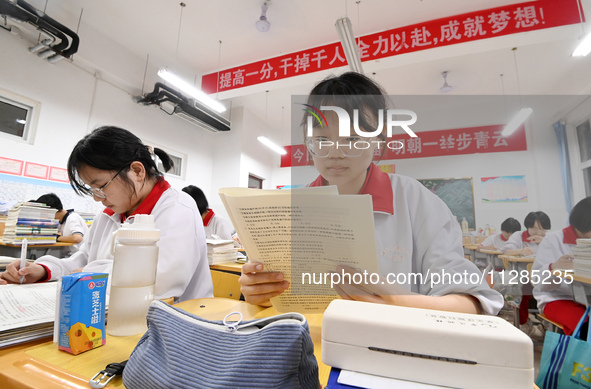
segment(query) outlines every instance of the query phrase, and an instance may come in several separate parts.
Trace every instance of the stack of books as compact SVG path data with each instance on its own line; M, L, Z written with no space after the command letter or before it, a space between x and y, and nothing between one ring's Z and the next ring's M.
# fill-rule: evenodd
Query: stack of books
M591 278L591 239L577 239L577 245L573 248L574 266L574 274L581 277Z
M0 214L0 237L4 236L3 235L6 223L7 215L4 215Z
M208 259L209 265L214 265L220 263L236 261L238 256L237 251L234 246L234 240L219 240L207 239Z
M24 238L26 238L29 245L44 244L55 244L56 242L59 223L55 218L56 209L37 203L20 203L9 210L5 225L5 229L2 238L3 244L21 245Z
M52 336L55 316L55 306L58 287L58 282L47 282L43 283L18 285L14 283L0 287L0 304L2 308L0 312L0 349L6 347L33 340Z
M91 227L94 219L95 215L94 213L80 212L77 213L84 219L87 226L89 228Z

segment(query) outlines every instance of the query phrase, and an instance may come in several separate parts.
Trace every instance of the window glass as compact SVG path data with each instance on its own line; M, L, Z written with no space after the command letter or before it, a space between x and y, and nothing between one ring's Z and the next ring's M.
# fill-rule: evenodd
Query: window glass
M576 128L580 153L581 161L582 162L588 161L591 157L591 129L589 119L578 126Z
M248 184L248 188L251 188L262 189L263 179L254 175L250 174L249 175Z
M6 137L28 140L29 130L32 126L31 121L33 107L27 105L2 96L0 96L0 134Z
M591 167L583 169L582 169L584 180L585 186L585 190L586 196L591 196Z

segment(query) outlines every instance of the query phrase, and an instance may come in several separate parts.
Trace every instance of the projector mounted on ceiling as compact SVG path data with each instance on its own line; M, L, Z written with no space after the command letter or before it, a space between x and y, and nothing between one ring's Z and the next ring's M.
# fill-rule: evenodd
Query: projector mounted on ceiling
M170 115L176 115L202 128L212 132L226 131L230 131L230 121L197 101L184 96L179 92L160 82L154 84L154 90L141 96L136 96L132 99L137 103L143 105L157 105L164 111Z

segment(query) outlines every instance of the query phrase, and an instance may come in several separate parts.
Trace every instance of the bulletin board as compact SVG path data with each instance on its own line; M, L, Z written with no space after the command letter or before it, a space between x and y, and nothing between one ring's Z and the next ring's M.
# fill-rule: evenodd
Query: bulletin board
M464 217L466 219L470 230L475 230L475 222L474 199L472 178L451 178L447 179L419 179L418 181L435 194L446 204L457 218L460 223Z
M7 202L13 201L22 202L36 199L42 195L48 193L55 193L60 199L65 209L73 209L77 212L90 213L95 214L101 211L105 207L100 203L96 202L90 197L77 195L69 184L55 181L31 178L20 176L5 174L0 174L0 202Z

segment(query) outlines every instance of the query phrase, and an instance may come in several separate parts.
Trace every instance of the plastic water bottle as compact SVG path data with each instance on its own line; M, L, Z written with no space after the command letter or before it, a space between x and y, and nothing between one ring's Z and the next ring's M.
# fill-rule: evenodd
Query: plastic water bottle
M462 233L465 234L469 234L469 225L466 219L464 218L463 217L461 224Z
M160 237L160 231L155 228L153 215L135 215L132 225L125 222L121 228L113 233L112 252L114 256L107 322L107 334L115 336L128 336L140 334L147 330L146 315L151 302L154 298L155 285L158 257L158 248L157 243Z

